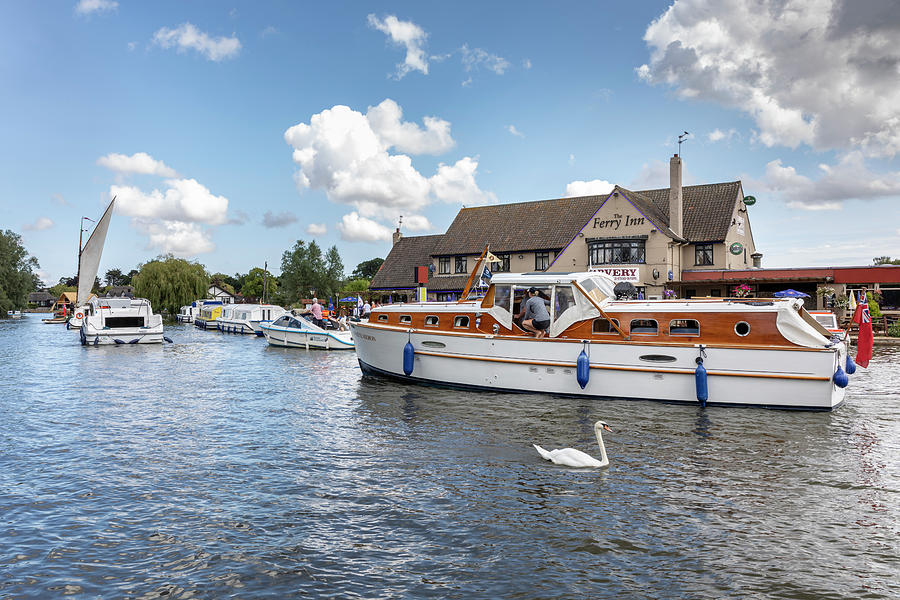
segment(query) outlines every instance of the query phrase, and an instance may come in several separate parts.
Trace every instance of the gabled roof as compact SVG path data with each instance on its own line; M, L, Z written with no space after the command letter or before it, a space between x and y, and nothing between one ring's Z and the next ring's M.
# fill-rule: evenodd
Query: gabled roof
M394 244L384 263L370 283L370 289L379 289L383 290L415 288L415 267L431 265L434 247L443 236L439 235L425 235L427 236L404 237Z
M38 291L29 293L28 298L28 302L36 303L37 302L43 302L53 300L53 295L46 291Z
M689 186L683 187L683 236L691 242L721 241L725 240L741 187L741 181ZM637 192L653 202L664 216L667 226L669 211L669 187Z
M580 230L607 196L603 195L473 207L461 209L451 225L435 246L432 255L449 255L480 254L486 245L490 245L491 252L509 252L563 248Z
M669 237L681 241L685 240L677 235L669 228L669 219L667 213L663 213L661 209L649 198L640 192L634 192L616 185L613 192L617 191L630 201L633 206L649 219L656 228Z

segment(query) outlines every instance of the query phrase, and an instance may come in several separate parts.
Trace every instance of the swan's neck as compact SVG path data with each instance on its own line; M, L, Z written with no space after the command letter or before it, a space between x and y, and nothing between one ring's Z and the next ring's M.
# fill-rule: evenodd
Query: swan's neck
M595 430L597 441L600 448L601 456L601 461L604 465L609 464L609 462L602 436L601 428L597 427Z

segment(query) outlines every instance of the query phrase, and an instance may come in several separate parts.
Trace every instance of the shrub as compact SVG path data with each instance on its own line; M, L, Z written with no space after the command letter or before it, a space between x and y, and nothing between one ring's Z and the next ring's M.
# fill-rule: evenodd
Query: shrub
M889 327L888 332L888 336L893 337L900 337L900 320L897 320Z
M872 319L878 318L882 317L882 313L878 302L871 292L867 292L867 297L870 315Z

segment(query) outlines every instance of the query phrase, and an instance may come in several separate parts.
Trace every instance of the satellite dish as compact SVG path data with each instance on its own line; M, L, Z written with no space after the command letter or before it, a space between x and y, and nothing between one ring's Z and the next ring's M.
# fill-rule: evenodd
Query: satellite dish
M756 203L756 198L753 196L748 196L750 195L743 197L743 201L746 206L750 206Z

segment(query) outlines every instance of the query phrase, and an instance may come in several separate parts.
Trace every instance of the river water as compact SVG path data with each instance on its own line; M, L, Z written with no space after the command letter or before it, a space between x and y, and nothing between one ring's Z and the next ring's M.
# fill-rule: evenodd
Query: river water
M898 598L900 587L900 350L878 348L869 369L854 374L845 404L830 414L744 408L701 408L660 403L449 391L361 377L354 353L271 348L262 340L172 326L165 331L176 343L162 346L80 347L77 334L33 316L0 327L0 597L240 598L306 596L344 598ZM577 447L599 457L591 425L601 418L614 429L604 437L611 463L607 470L568 469L541 460L530 444Z

